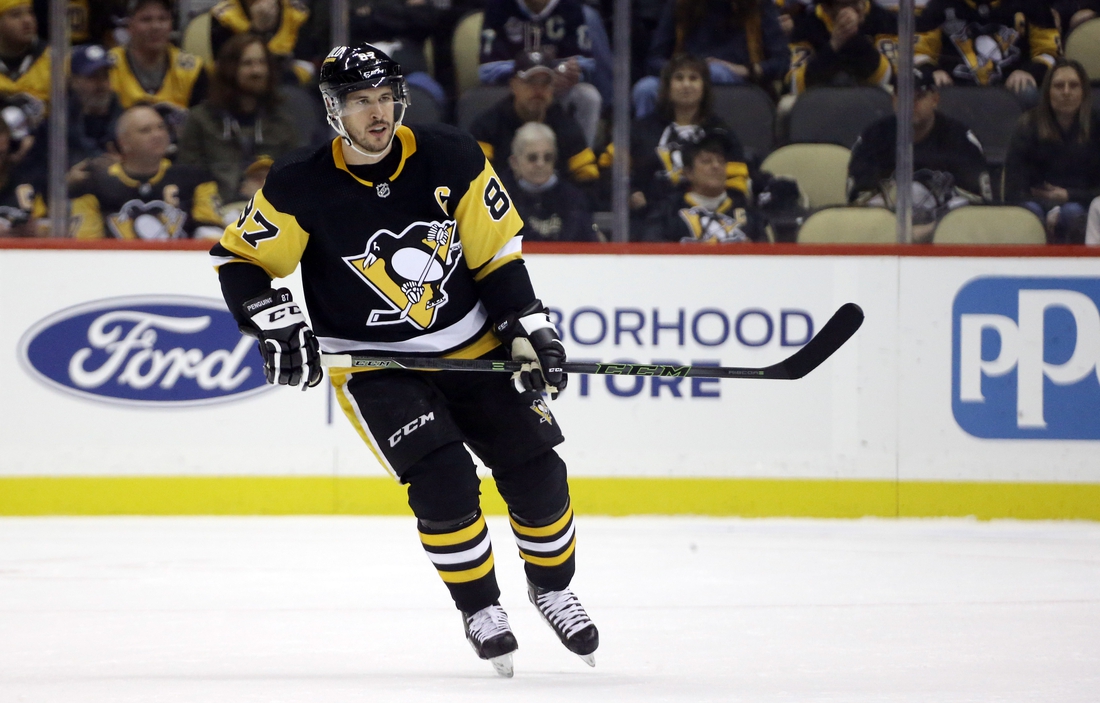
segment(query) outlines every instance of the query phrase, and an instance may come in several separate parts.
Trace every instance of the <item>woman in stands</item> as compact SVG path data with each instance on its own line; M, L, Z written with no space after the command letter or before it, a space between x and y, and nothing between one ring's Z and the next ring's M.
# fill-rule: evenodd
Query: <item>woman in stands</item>
M304 144L305 140L278 89L277 57L270 52L262 37L252 34L238 34L226 41L219 53L208 99L191 109L180 136L177 163L202 166L215 175L223 203L232 203L247 198L241 189L250 173Z
M711 78L715 84L735 84L754 83L774 93L774 81L783 79L789 69L791 56L787 36L780 23L778 8L773 0L669 0L655 32L650 49L647 68L653 74L638 81L633 90L636 117L642 118L653 111L658 81L656 76L673 55L687 53L704 58Z
M696 144L709 132L722 129L730 142L726 172L728 188L738 191L747 198L749 194L749 173L740 143L728 125L712 111L712 85L706 61L689 55L678 55L666 64L661 74L656 108L653 114L636 121L631 130L631 190L630 205L634 219L639 220L663 200L680 194L683 167L682 154L686 146ZM601 161L601 166L610 165L610 151Z
M1026 207L1046 223L1049 243L1082 243L1089 203L1100 194L1100 116L1092 113L1088 75L1082 65L1076 61L1060 59L1047 74L1042 85L1039 104L1023 116L1017 126L1007 157L1005 193L1006 201Z

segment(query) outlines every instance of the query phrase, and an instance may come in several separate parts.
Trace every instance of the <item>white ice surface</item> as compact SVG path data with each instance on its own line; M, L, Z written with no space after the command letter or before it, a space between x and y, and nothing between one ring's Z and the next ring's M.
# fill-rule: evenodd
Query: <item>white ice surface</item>
M573 585L602 632L595 670L562 648L525 599L522 570L505 521L490 518L505 606L520 642L513 680L498 679L465 643L459 617L419 545L411 518L308 518L73 518L0 520L0 701L242 703L252 701L545 702L682 701L841 701L845 702L1100 701L1100 524L866 520L841 521L579 518L578 574Z

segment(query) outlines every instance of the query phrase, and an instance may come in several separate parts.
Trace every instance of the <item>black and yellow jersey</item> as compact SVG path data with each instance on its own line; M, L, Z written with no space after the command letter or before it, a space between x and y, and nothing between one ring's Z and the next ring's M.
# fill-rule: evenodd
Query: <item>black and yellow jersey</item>
M790 39L792 62L787 78L791 94L799 95L809 87L848 83L887 87L890 83L897 60L898 22L897 15L868 0L864 0L866 14L856 35L836 52L830 44L834 23L822 4L817 4L812 12L804 12L795 20Z
M110 85L125 110L137 103L168 104L185 110L203 99L207 77L200 59L173 46L169 46L168 68L161 85L155 93L150 93L142 86L131 67L125 47L114 47L109 53L111 67L109 73Z
M376 351L398 354L447 355L473 359L498 346L489 324L507 312L519 310L535 298L522 258L520 233L523 223L496 173L470 135L444 124L399 126L389 155L370 166L347 166L340 138L316 150L299 150L277 161L263 185L211 252L230 308L245 325L240 303L263 290L246 290L261 268L266 279L287 277L300 265L306 305L323 352Z
M917 63L930 63L950 74L955 83L985 85L1000 85L1016 70L1025 70L1041 83L1046 72L1062 54L1061 39L1049 4L1032 0L930 0L916 21L917 41L915 49Z
M29 52L17 62L0 61L0 95L5 98L21 94L28 96L43 106L42 113L46 112L43 107L49 102L50 92L51 53L45 42L36 42Z
M300 0L280 0L280 11L279 22L274 31L263 35L268 49L273 55L287 57L293 56L301 28L309 18L310 12L307 6ZM211 8L211 44L213 55L217 56L221 46L234 35L252 31L251 21L240 0L224 0Z
M164 158L157 173L148 179L138 180L130 176L119 163L105 169L93 168L86 179L70 188L71 208L71 231L74 237L81 239L117 238L122 239L162 240L195 237L215 238L221 233L223 224L220 214L217 183L202 168L174 165Z
M46 216L47 210L44 199L45 187L43 183L38 183L31 179L20 178L17 176L8 178L6 182L0 186L0 237L15 228Z

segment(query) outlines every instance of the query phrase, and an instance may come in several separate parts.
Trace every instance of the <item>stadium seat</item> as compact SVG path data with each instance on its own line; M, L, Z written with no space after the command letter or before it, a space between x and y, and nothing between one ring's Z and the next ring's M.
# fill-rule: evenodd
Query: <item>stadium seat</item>
M775 105L766 92L757 86L751 85L741 86L713 86L713 111L728 124L746 150L746 158L750 160L764 158L773 150L775 141L774 133Z
M1080 62L1085 68L1093 85L1100 85L1100 17L1083 23L1073 30L1067 39L1065 53L1066 57Z
M408 85L410 103L405 115L404 122L411 124L420 124L442 122L442 116L440 107L433 97L428 92L416 85Z
M797 242L813 244L834 243L892 244L897 242L896 217L893 212L884 208L864 207L836 207L821 210L810 216L799 229Z
M457 23L452 38L452 53L457 91L460 96L470 89L480 85L478 70L480 63L481 31L483 18L483 12L479 11L468 14Z
M989 244L1034 245L1046 244L1046 233L1043 225L1035 215L1024 208L1012 206L982 206L975 205L961 207L947 214L936 227L933 240L937 244Z
M507 86L476 86L462 93L457 101L456 112L456 121L459 128L467 131L478 116L492 107L511 92Z
M832 144L791 144L772 152L761 165L761 170L780 176L788 176L796 180L801 190L807 195L809 208L817 208L847 204L846 189L848 163L850 159L850 149Z
M981 142L988 162L995 166L1004 165L1014 129L1023 111L1013 92L1000 87L946 86L940 89L940 102L939 111L966 124Z
M211 42L211 26L212 18L210 12L203 12L190 20L183 34L181 45L182 50L199 58L208 66L213 66L214 59Z
M790 143L829 143L851 148L862 132L871 124L881 118L893 113L892 97L884 90L872 87L830 88L812 88L798 98L790 112L789 139Z

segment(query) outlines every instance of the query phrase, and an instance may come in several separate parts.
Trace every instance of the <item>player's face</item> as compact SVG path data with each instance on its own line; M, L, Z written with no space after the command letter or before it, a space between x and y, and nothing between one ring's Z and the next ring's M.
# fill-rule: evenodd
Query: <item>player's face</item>
M351 140L368 152L377 153L387 149L393 136L395 120L394 116L395 102L392 89L387 86L356 91L346 95L342 115L343 124Z
M722 155L708 151L700 151L694 158L691 168L685 171L692 184L692 190L708 197L714 197L725 191L726 173L726 160Z
M143 6L131 17L128 27L131 38L131 43L141 50L149 51L166 49L169 42L172 28L172 17L166 8L157 3L151 3Z
M29 46L37 36L37 21L32 7L28 5L14 8L0 15L0 38L4 43L21 47Z
M556 155L554 145L548 140L540 139L529 142L522 147L520 152L513 155L512 160L513 170L518 177L535 185L541 185L547 182L553 174Z
M1057 69L1052 77L1050 95L1051 108L1057 114L1065 116L1073 116L1079 113L1084 97L1084 89L1076 70L1067 66Z
M258 41L247 46L241 55L237 72L237 85L243 92L253 95L260 95L266 92L268 86L269 72L267 58L263 47Z
M675 107L693 108L699 105L703 97L703 79L698 72L692 69L679 69L672 74L669 89L669 99Z

